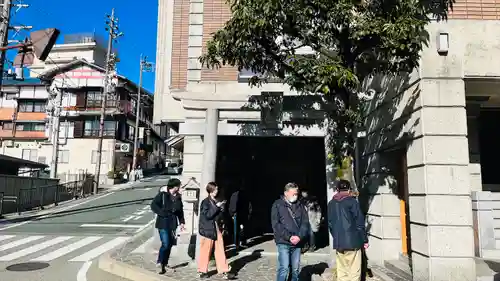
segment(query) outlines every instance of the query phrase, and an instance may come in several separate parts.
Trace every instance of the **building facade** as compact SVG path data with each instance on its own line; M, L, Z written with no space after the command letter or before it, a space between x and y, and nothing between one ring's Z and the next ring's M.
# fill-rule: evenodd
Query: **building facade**
M61 108L59 133L57 175L62 181L71 181L83 173L94 174L96 168L100 113L103 94L104 68L96 64L103 61L100 54L102 50L99 44L88 37L83 37L81 43L73 42L66 44L56 45L45 65L41 62L37 62L29 68L30 78L11 77L3 81L3 94L1 98L0 117L2 121L2 129L0 133L2 141L2 154L18 157L51 165L52 160L54 121L53 110L57 105ZM114 93L107 98L106 105L107 109L104 126L103 152L101 162L101 183L113 183L114 174L129 171L132 161L138 86L123 76L116 76L117 83ZM139 164L145 168L152 168L160 159L161 154L165 152L165 146L158 127L152 124L153 95L141 88L140 127L145 129L139 133L140 141ZM57 96L53 89L61 91L61 100L57 101Z
M368 252L369 261L381 263L397 260L410 264L414 280L476 280L475 248L478 243L478 224L470 197L477 192L488 191L492 194L500 190L500 181L495 174L496 141L500 140L494 132L500 106L499 84L500 64L494 63L500 56L500 16L497 3L457 0L447 21L431 23L428 28L430 43L423 51L418 69L404 77L376 77L366 82L366 89L376 90L374 98L366 104L365 136L360 142L361 154L359 167L362 178L360 186L366 197L367 219L371 246ZM166 124L177 132L183 140L184 166L184 178L196 178L205 183L215 177L217 139L223 136L270 136L269 132L260 129L262 111L245 108L250 98L271 93L292 101L298 95L281 84L270 83L258 88L250 88L245 81L246 74L228 66L218 70L203 69L198 60L211 33L222 26L230 16L230 11L223 0L176 0L159 2L158 43L154 122ZM272 136L324 137L324 131L318 126L310 124L320 116L311 111L305 118L298 108L283 106L281 116L281 125ZM333 175L327 162L326 196L331 199ZM493 243L489 248L490 258L500 257L495 239L500 237L495 229Z

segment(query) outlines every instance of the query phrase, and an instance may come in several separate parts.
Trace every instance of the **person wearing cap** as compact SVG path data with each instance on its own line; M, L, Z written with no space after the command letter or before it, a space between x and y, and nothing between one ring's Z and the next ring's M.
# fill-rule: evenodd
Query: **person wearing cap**
M155 227L158 229L161 242L161 246L159 250L157 263L161 266L161 270L160 274L164 274L168 272L174 272L173 268L168 266L168 263L172 246L175 245L177 227L180 226L182 232L185 228L185 222L183 208L183 204L179 192L181 185L181 181L178 179L170 179L167 184L167 185L160 188L160 192L156 195L151 204L151 210L157 215Z

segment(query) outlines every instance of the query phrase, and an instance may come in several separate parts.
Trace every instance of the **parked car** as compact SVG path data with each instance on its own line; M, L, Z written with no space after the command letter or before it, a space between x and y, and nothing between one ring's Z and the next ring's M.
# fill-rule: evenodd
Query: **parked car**
M168 167L167 168L167 174L171 174L176 175L182 174L183 169L183 165L180 165L176 163L170 163Z

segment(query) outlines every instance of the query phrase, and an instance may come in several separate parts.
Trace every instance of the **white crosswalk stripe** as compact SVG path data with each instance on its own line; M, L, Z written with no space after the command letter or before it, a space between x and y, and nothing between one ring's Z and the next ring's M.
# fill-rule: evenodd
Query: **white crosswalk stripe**
M14 241L1 246L0 247L0 251L3 251L17 247L21 245L29 243L43 238L45 236L29 236L31 237L22 238L24 239Z
M92 237L87 237L83 239L71 244L42 256L32 259L32 261L41 261L39 262L45 261L43 262L51 261L58 258L68 254L78 249L97 241L101 239L103 237L90 236Z
M130 237L100 236L63 236L49 235L45 236L39 235L28 236L22 235L0 235L0 262L11 262L21 260L27 261L48 262L56 260L65 260L71 262L85 262L90 261L126 242Z
M0 261L8 261L17 259L30 254L34 253L52 246L70 239L74 237L70 236L61 236L63 237L58 237L48 241L38 244L32 246L19 251L14 252L14 253L3 256L0 257Z
M15 237L15 235L4 235L0 236L0 241L7 240Z
M126 237L118 237L96 248L77 257L70 260L71 261L78 261L85 262L93 259L99 256L125 242L128 238Z

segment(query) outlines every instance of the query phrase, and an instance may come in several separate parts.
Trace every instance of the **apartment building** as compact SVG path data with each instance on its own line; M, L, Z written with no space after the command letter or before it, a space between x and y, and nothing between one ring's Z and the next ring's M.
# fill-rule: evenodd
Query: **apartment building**
M3 81L0 114L2 129L0 133L2 141L2 154L19 157L51 165L53 151L52 138L54 122L53 110L57 104L55 89L62 94L59 135L57 175L63 181L70 181L80 174L85 173L94 174L97 163L97 152L101 106L105 69L98 65L102 63L102 48L98 41L88 36L81 36L79 42L72 36L67 44L56 45L45 64L37 62L29 68L30 78L12 77ZM140 131L135 132L135 126L138 86L127 78L119 75L115 78L117 82L114 93L107 98L104 128L103 154L101 161L101 183L114 183L113 174L130 171L133 154L133 143L135 134L139 134L139 164L145 168L153 168L165 152L165 146L159 127L152 125L153 95L143 88L141 90Z
M414 280L476 280L476 256L500 258L497 205L473 205L471 197L498 204L500 181L497 175L498 144L499 138L496 126L500 117L500 64L495 63L500 56L500 16L497 2L457 0L447 21L431 23L428 27L430 42L423 50L419 68L405 77L376 77L366 83L368 88L376 91L375 97L367 104L365 136L360 142L361 192L367 195L367 220L371 246L368 252L369 262L386 263L395 261L410 265ZM230 11L224 0L176 1L159 1L157 65L154 124L166 124L177 132L183 143L184 163L184 179L195 178L201 181L216 180L229 190L235 185L249 185L266 214L265 206L280 193L284 182L295 181L305 188L315 187L314 193L327 200L331 198L335 172L331 170L323 149L324 130L314 125L321 113L301 111L294 92L284 85L271 83L258 88L249 88L245 80L246 74L228 66L216 71L202 68L197 60L212 32L221 27L230 16ZM249 99L280 95L279 120L271 125L266 121L266 110L248 108ZM491 220L490 231L485 233L479 226L486 219ZM490 211L484 217L477 217L483 207ZM185 214L195 216L189 208ZM200 196L206 195L201 187Z

